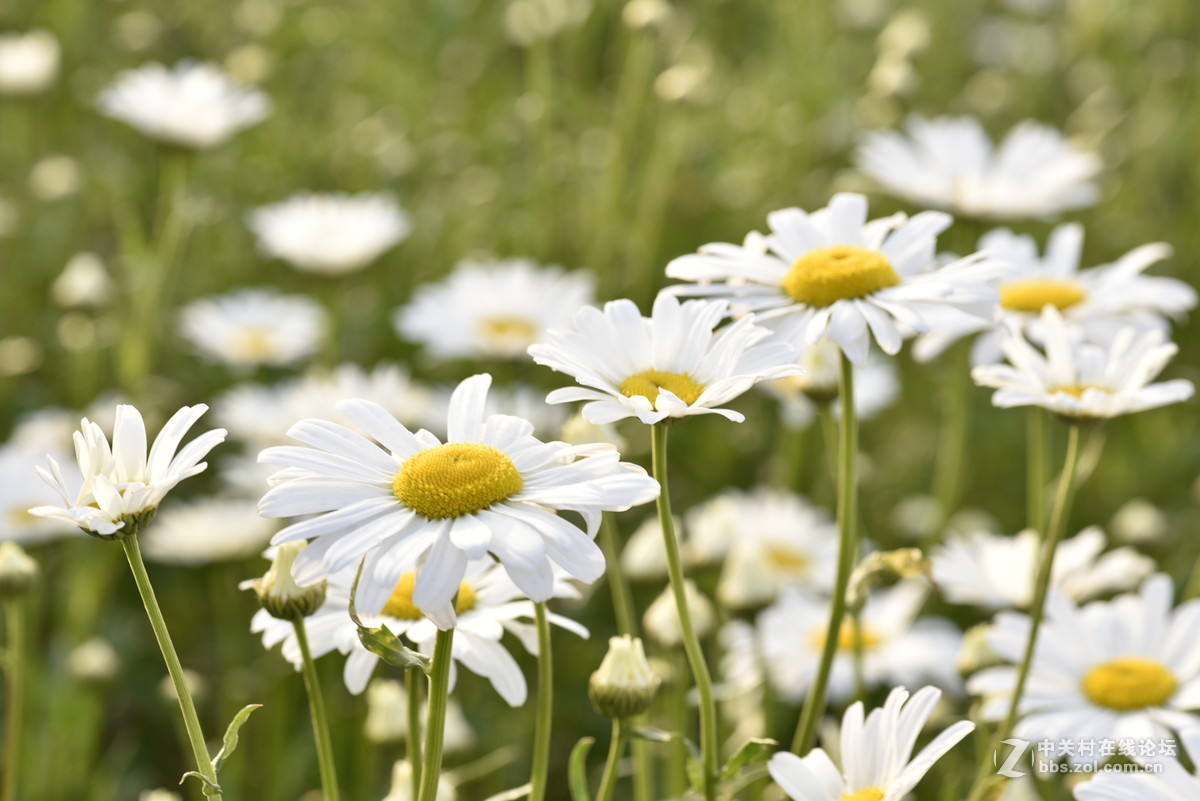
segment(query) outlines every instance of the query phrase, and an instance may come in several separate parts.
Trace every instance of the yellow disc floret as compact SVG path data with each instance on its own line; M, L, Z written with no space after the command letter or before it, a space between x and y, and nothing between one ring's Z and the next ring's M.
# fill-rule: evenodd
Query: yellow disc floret
M421 620L425 615L413 602L412 598L416 582L416 573L411 571L403 574L382 611L383 615L406 620ZM474 608L477 600L476 592L468 582L464 581L459 586L456 604L457 613L462 614Z
M1159 661L1143 657L1124 657L1096 666L1087 672L1082 682L1083 693L1096 705L1119 711L1129 711L1160 706L1170 699L1177 689L1177 681L1168 668Z
M837 650L844 652L852 652L860 642L863 650L869 650L882 644L883 640L877 633L866 627L857 627L852 620L847 618L842 621L838 637ZM813 650L822 650L826 640L826 631L823 626L811 633L810 639Z
M864 297L883 289L899 285L902 281L883 253L854 246L838 245L812 251L797 259L783 280L782 287L795 301L818 307L830 306L837 301Z
M882 801L885 795L883 791L875 787L869 787L853 793L842 794L840 801Z
M519 492L523 486L523 479L512 461L505 453L488 445L473 443L451 443L420 451L407 459L393 479L393 492L401 503L428 519L451 519L482 510Z
M619 387L621 393L627 397L646 396L652 405L656 403L660 388L668 390L689 405L697 401L705 389L704 385L696 381L687 373L675 373L652 369L637 374L622 381Z
M1077 282L1048 278L1034 278L1007 282L999 287L1002 307L1011 310L1032 313L1040 313L1045 306L1052 306L1061 311L1086 299L1086 293Z
M811 567L811 560L807 553L780 545L768 545L765 549L764 555L768 563L785 573L797 576L805 576L809 574Z

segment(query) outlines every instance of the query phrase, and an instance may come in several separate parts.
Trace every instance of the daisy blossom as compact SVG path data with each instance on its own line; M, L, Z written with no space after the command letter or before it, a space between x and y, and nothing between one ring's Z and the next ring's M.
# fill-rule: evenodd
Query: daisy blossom
M181 481L202 472L207 466L201 459L226 437L225 429L206 431L179 450L183 436L209 407L199 404L182 408L167 421L147 453L147 434L141 413L131 405L118 405L111 446L101 427L85 418L73 436L80 481L68 481L54 457L47 457L48 468L38 468L38 474L59 493L63 506L38 506L29 510L31 514L68 522L102 539L116 539L134 535L149 521L166 495Z
M182 308L180 315L180 330L183 337L208 359L236 368L247 368L261 365L286 366L311 357L320 347L328 332L327 315L318 303L304 296L282 294L271 290L245 289L219 296L199 299Z
M463 261L444 281L420 287L410 303L396 312L393 324L400 337L423 344L434 359L489 358L523 359L529 346L543 339L548 331L568 325L577 310L593 301L596 280L590 273L582 271L568 272L555 265L543 267L528 259L508 259L492 262Z
M1179 349L1172 343L1164 342L1162 332L1155 330L1139 333L1133 328L1122 329L1108 346L1079 342L1056 308L1048 305L1041 314L1045 344L1044 353L1037 350L1017 331L1001 345L1009 364L989 365L974 368L971 375L977 384L996 389L991 402L997 407L1039 406L1067 418L1104 419L1161 407L1189 399L1194 392L1193 383L1182 379L1151 384Z
M856 153L857 167L887 191L919 205L930 206L973 218L1015 219L1038 218L1095 204L1100 191L1092 180L1103 167L1097 155L1075 147L1054 129L1030 120L1019 123L995 146L977 119L970 117L927 119L916 114L908 119L906 135L892 131L868 133Z
M763 382L760 386L779 402L783 423L792 428L804 428L811 424L821 406L831 403L835 414L840 416L838 348L832 342L822 341L804 348L798 362L805 369L805 373ZM896 402L900 387L896 368L891 359L881 358L876 354L863 367L854 367L855 406L857 419L865 421Z
M1176 758L1156 759L1152 764L1156 770L1137 773L1122 773L1100 772L1090 781L1077 785L1074 792L1077 801L1191 801L1200 796L1200 775L1189 772ZM1193 764L1200 764L1200 728L1190 728L1181 732L1181 741Z
M550 331L546 343L528 348L535 362L573 376L581 386L554 390L546 399L549 404L588 400L582 411L588 420L599 425L632 416L648 424L690 415L714 413L740 423L745 416L720 406L747 391L755 382L800 373L792 347L771 338L771 331L756 325L747 317L715 332L729 308L725 301L680 301L667 293L657 295L650 318L644 318L631 300L606 302L602 310L590 306L580 309L573 320L574 331Z
M389 195L381 193L345 194L300 193L279 203L257 209L249 216L249 225L258 239L259 248L267 255L282 259L300 271L330 275L340 275L361 269L407 237L411 229L410 218Z
M23 34L17 33L0 34L0 95L17 96L29 96L43 92L52 84L58 74L61 56L60 46L53 34L45 30L33 30Z
M273 543L316 538L297 558L295 574L303 584L336 572L366 556L366 572L376 584L393 588L404 573L417 570L413 601L435 619L453 620L450 604L470 560L492 553L524 593L537 602L551 598L554 578L552 564L558 564L571 576L590 583L603 574L604 558L594 540L603 511L621 511L657 498L659 485L640 468L619 461L619 453L606 446L569 446L564 443L544 443L532 436L532 423L516 417L484 414L491 377L485 374L463 380L449 401L446 444L425 430L413 433L376 404L356 398L338 403L339 412L368 436L327 420L305 420L293 426L288 435L311 447L281 446L263 450L259 461L284 467L260 503L260 513L269 517L314 516L279 531ZM586 533L555 512L576 511L586 522Z
M1194 637L1200 622L1200 600L1189 601L1172 610L1173 587L1169 577L1157 574L1144 582L1139 592L1078 607L1059 592L1051 592L1019 709L1021 717L1012 734L1029 741L1089 738L1163 738L1173 731L1200 725L1200 717L1188 711L1200 708L1200 645ZM1029 633L1030 619L1024 614L1003 611L996 617L989 644L1002 659L1013 664L981 670L968 681L968 691L984 698L982 713L985 719L998 720L1006 714ZM1078 752L1069 757L1074 765L1091 759Z
M884 706L865 715L863 703L857 701L845 712L840 733L840 767L819 747L803 758L784 752L775 754L767 764L771 777L793 801L903 801L937 760L975 729L974 723L961 720L940 733L914 757L912 751L923 729L928 723L941 696L937 688L926 686L910 697L906 689L898 687L890 692Z
M37 452L17 444L0 445L0 522L0 541L11 541L26 544L48 541L66 535L79 534L75 526L60 519L37 516L30 513L29 508L56 502L58 495L40 479L35 471L36 462L46 454L44 450Z
M871 339L889 356L898 352L904 336L931 331L931 313L946 305L989 320L995 316L999 295L986 282L1002 273L1002 266L978 253L941 267L935 265L936 237L953 222L947 214L926 211L909 218L902 214L867 222L867 199L859 194L836 194L828 206L810 214L794 207L769 214L770 236L750 236L742 246L721 242L705 245L697 253L677 258L667 266L667 276L695 283L667 288L672 294L729 298L736 313L753 312L757 323L771 327L790 343L811 345L825 338L835 343L857 367L865 366Z

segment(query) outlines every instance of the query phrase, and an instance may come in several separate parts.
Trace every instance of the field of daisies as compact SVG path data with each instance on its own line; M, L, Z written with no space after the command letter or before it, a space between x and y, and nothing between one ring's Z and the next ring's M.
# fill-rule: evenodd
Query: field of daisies
M15 0L0 12L0 801L1195 801L1200 798L1200 442L1197 288L1200 283L1200 6L1193 0L672 0L334 1Z

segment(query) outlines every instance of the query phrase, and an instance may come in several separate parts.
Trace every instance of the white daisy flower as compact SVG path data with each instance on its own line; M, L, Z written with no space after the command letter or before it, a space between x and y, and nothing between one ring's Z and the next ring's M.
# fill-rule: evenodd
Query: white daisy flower
M1176 759L1167 757L1153 760L1154 770L1137 773L1109 772L1099 772L1089 781L1076 786L1073 793L1077 801L1188 801L1200 797L1200 772L1192 774ZM1190 728L1181 732L1181 742L1193 765L1200 765L1200 728Z
M667 586L648 607L643 616L643 625L648 636L664 648L678 648L684 643L684 637L677 604L672 588ZM686 579L684 583L684 590L695 636L699 639L706 638L712 630L716 621L716 612L711 602L696 586L692 580Z
M950 603L975 605L992 609L1027 608L1033 600L1033 579L1039 555L1040 535L1028 528L1012 537L980 531L951 538L932 552L933 579L940 593ZM1072 600L1081 601L1108 593L1133 589L1155 570L1155 562L1126 546L1104 553L1106 538L1101 528L1093 526L1058 544L1050 584Z
M954 664L963 636L951 622L938 618L915 619L926 599L927 589L915 581L904 581L869 597L861 613L861 628L857 630L849 617L844 620L829 680L829 698L837 702L852 697L855 684L853 655L856 637L862 641L864 678L868 687L907 685L929 682L956 692L962 684ZM804 697L813 681L824 644L829 618L829 601L797 587L792 587L783 592L778 601L758 615L757 628L768 678L781 699L795 703Z
M1079 607L1060 593L1051 592L1019 709L1021 717L1012 735L1032 741L1066 738L1163 738L1175 731L1200 725L1200 717L1186 710L1200 709L1200 644L1194 636L1200 621L1200 600L1189 601L1172 610L1173 587L1169 577L1157 574L1143 583L1140 592ZM1003 611L996 617L988 645L1010 665L985 669L972 676L967 685L970 693L984 696L983 717L996 721L1006 715L1030 630L1030 619L1024 614ZM1074 765L1094 760L1078 752L1069 758Z
M928 723L942 694L935 687L924 687L912 696L901 686L890 692L883 708L874 710L866 717L861 701L853 704L844 715L840 736L840 767L819 747L803 758L784 752L775 754L768 763L769 774L793 801L903 801L935 763L975 728L970 721L959 721L943 731L914 757L912 751L923 729Z
M269 111L269 101L262 92L238 85L214 64L183 61L170 68L153 62L134 70L123 72L99 97L98 108L105 115L129 124L151 139L167 144L196 149L206 149L222 144L235 133L264 119Z
M1080 419L1103 419L1153 409L1187 400L1195 393L1193 383L1182 379L1151 384L1179 349L1173 343L1164 342L1162 332L1155 330L1139 333L1133 328L1122 329L1108 346L1079 342L1056 308L1047 305L1042 313L1042 329L1045 342L1044 353L1032 347L1018 331L1003 342L1002 349L1010 363L975 367L971 374L977 384L996 389L991 402L997 407L1039 406L1064 417Z
M528 691L522 670L500 640L506 632L516 635L530 654L537 654L537 634L533 626L534 607L499 566L487 558L469 564L457 588L455 635L452 650L455 662L488 679L510 707L523 705ZM355 695L363 692L380 659L361 644L356 623L349 616L349 597L357 567L352 567L329 577L325 605L304 621L314 659L336 650L347 655L343 676L347 689ZM407 571L392 588L382 588L385 602L377 615L359 615L367 627L385 626L394 634L405 639L424 652L431 655L438 628L413 601L417 575ZM264 609L255 614L250 630L263 634L263 646L269 649L282 642L282 654L300 671L303 661L291 621L274 618ZM559 573L554 574L551 597L578 597L578 591ZM588 630L568 619L550 613L549 621L586 638ZM364 576L355 605L368 603L368 596L379 595L378 588L367 589L368 576Z
M196 566L217 562L242 560L261 552L278 526L274 522L258 515L255 501L239 499L206 498L170 507L156 517L155 525L147 530L140 539L141 549L146 559L156 563Z
M293 426L288 435L312 447L281 446L263 450L260 461L285 467L260 503L260 513L270 517L314 516L281 530L272 542L317 538L297 559L295 573L302 584L342 569L367 555L366 571L375 585L394 587L402 574L418 568L413 601L435 620L453 622L451 602L470 560L493 554L524 593L537 602L550 598L553 590L553 563L588 584L604 573L604 558L594 540L603 511L621 511L657 498L659 485L639 467L620 462L618 452L606 446L573 446L536 440L529 422L516 417L484 414L491 377L485 374L465 379L451 397L448 412L448 441L444 444L427 431L411 432L378 405L359 399L342 401L337 409L371 439L334 422L307 419ZM585 519L586 533L555 512L574 511ZM382 597L364 601L365 612L377 611L387 600Z
M248 224L257 237L260 249L269 256L282 259L300 271L330 275L339 275L362 269L408 236L411 230L411 220L391 196L383 193L364 193L356 195L337 193L300 193L278 203L257 209L250 215Z
M545 403L545 391L526 384L510 383L490 388L485 414L505 414L523 418L534 424L534 434L540 438L546 438L560 433L567 416L567 409ZM433 406L445 409L453 388L440 388L435 391L437 398ZM439 436L444 434L444 420L430 420L426 427ZM579 441L590 443L605 440L593 439Z
M65 535L78 534L77 527L60 519L36 516L30 513L29 508L56 503L58 495L39 478L36 472L36 462L45 455L45 448L37 451L11 443L0 446L0 540L28 544L48 541Z
M920 206L930 206L973 218L1012 219L1039 218L1095 204L1100 194L1093 180L1103 167L1098 156L1073 145L1054 129L1027 119L1014 127L996 147L977 119L969 117L928 119L914 114L907 122L907 136L893 131L867 133L856 154L857 168L882 186L885 190Z
M783 422L791 428L806 428L815 418L821 404L832 403L834 413L840 417L838 347L828 340L804 347L798 362L805 369L805 373L764 382L759 386L778 401ZM855 405L857 419L868 420L893 404L898 399L900 387L897 372L891 359L870 357L864 366L854 368Z
M50 32L43 30L32 30L24 34L12 33L0 34L0 95L15 96L31 96L45 91L54 81L58 74L61 54L58 41Z
M660 585L669 578L668 561L662 529L657 515L651 515L643 520L628 538L621 548L620 559L623 573L630 580L656 583ZM682 552L685 546L683 540L684 526L681 517L673 516L673 527L676 540Z
M327 315L318 303L302 295L286 295L267 289L245 289L218 296L204 298L191 302L180 310L180 330L183 337L208 359L236 368L291 365L310 357L320 348L328 333Z
M47 457L48 469L39 467L36 472L60 495L63 506L38 506L29 510L31 514L68 522L102 539L115 539L135 535L150 520L165 496L181 481L202 472L207 466L201 459L226 437L225 429L208 430L179 450L183 436L209 407L199 404L179 409L163 427L147 454L147 436L142 416L134 406L124 405L117 406L112 445L98 425L84 417L74 437L76 459L81 481L67 481L54 457Z
M1046 305L1057 307L1067 322L1081 329L1086 340L1108 345L1117 331L1129 325L1140 330L1160 329L1167 334L1170 320L1179 318L1197 305L1197 292L1189 285L1174 278L1143 275L1146 269L1171 255L1171 247L1162 242L1137 247L1112 263L1080 270L1084 228L1076 223L1057 226L1049 235L1044 256L1039 256L1034 238L1004 229L996 229L982 236L978 247L1008 264L1011 272L996 284L1001 299L999 320L988 321L949 311L933 332L919 338L914 345L914 356L923 361L933 359L952 343L965 336L981 333L973 345L972 358L974 364L989 364L1001 361L1001 343L1007 330L1018 329L1034 341L1042 342L1041 312Z
M837 194L827 207L810 214L794 207L769 214L770 236L749 236L745 244L714 243L703 246L698 253L677 258L668 264L667 276L695 283L669 288L673 294L730 298L735 312L753 312L757 322L775 329L785 340L800 345L827 339L837 344L856 366L865 366L871 339L889 356L898 352L905 335L930 332L937 308L948 306L992 320L1000 296L986 282L1002 273L1002 266L978 253L939 268L935 263L936 236L951 225L951 217L939 212L922 212L910 218L900 214L867 222L867 198L856 194Z
M661 292L655 300L651 317L645 319L630 299L607 302L602 310L588 306L580 309L573 319L574 331L550 331L546 343L528 348L535 362L573 376L582 386L554 390L546 399L549 404L588 400L582 412L592 423L603 424L632 416L648 424L691 415L716 413L736 422L744 421L744 415L721 407L759 381L800 373L792 347L771 338L770 330L755 325L748 316L718 331L714 330L729 309L725 301L689 301L681 304L675 297Z
M528 347L543 339L549 330L567 326L578 309L594 301L595 277L586 271L567 272L557 265L543 267L528 259L508 259L491 262L462 261L444 281L419 287L411 302L395 312L394 325L399 337L424 345L433 358L443 360L466 358L479 359L497 358L524 359Z

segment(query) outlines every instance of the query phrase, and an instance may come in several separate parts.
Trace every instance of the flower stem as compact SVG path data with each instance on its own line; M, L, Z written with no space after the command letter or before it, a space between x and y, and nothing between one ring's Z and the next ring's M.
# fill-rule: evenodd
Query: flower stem
M792 745L792 751L802 755L810 749L817 725L824 712L826 691L840 637L842 623L846 610L846 594L851 573L856 560L857 544L857 450L858 430L854 398L853 367L843 353L840 361L839 386L841 412L838 440L838 509L839 553L837 574L831 604L830 615L817 673L804 704Z
M21 599L15 597L4 600L4 609L6 633L6 706L4 743L3 782L0 788L0 798L4 801L16 801L23 735L25 634L24 605Z
M302 668L305 687L308 698L324 798L324 801L339 801L340 796L331 736L318 674L309 646L304 619L292 621L302 658Z
M1045 506L1047 481L1046 450L1046 412L1039 407L1031 407L1027 421L1027 432L1028 436L1027 449L1028 468L1027 477L1027 526L1037 532L1043 532L1046 521L1046 513Z
M553 659L551 644L550 628L545 603L539 602L534 604L538 642L538 680L537 703L530 785L529 801L545 801L550 754L553 699Z
M951 352L944 361L942 375L944 389L942 399L942 424L936 457L933 484L933 494L938 502L939 518L939 529L928 533L930 540L935 541L942 536L942 529L957 509L961 493L964 458L969 425L969 392L972 385L968 378L970 371L970 352L965 343L959 346L960 354Z
M1030 671L1045 610L1045 602L1049 591L1056 549L1065 528L1075 493L1075 478L1079 457L1081 432L1079 424L1072 424L1069 430L1065 462L1059 481L1049 523L1044 536L1035 579L1033 600L1030 610L1030 629L1006 717L995 735L996 741L1002 742L1010 737L1017 721L1021 701ZM981 764L967 801L979 801L985 797L992 781L996 778L991 772L993 766L985 760Z
M421 744L420 705L421 693L420 680L421 672L418 667L406 668L407 711L407 756L409 761L412 783L411 797L415 799L419 794L422 771L422 749Z
M612 801L617 781L618 765L624 746L623 720L619 718L613 718L610 745L601 781L597 792L596 801Z
M448 699L454 629L439 630L436 636L430 679L428 710L424 751L424 761L419 794L416 801L436 801L441 773L444 739L445 722Z
M602 518L599 536L600 546L605 556L607 576L619 633L637 636L637 627L632 596L629 586L624 577L620 562L620 539L612 513L604 512Z
M667 453L667 424L659 423L652 426L652 462L653 474L661 488L656 504L666 549L670 582L680 620L684 648L699 695L701 762L703 777L703 793L706 801L714 801L716 794L716 778L718 759L717 715L710 673L698 638L695 631L686 596L683 570L674 528L668 484Z
M182 666L176 652L144 564L139 547L138 538L135 534L120 540L172 682L177 696L187 736L199 773L215 786L219 786L218 778L209 753L194 703L187 685ZM220 801L221 792L209 789L206 797Z

